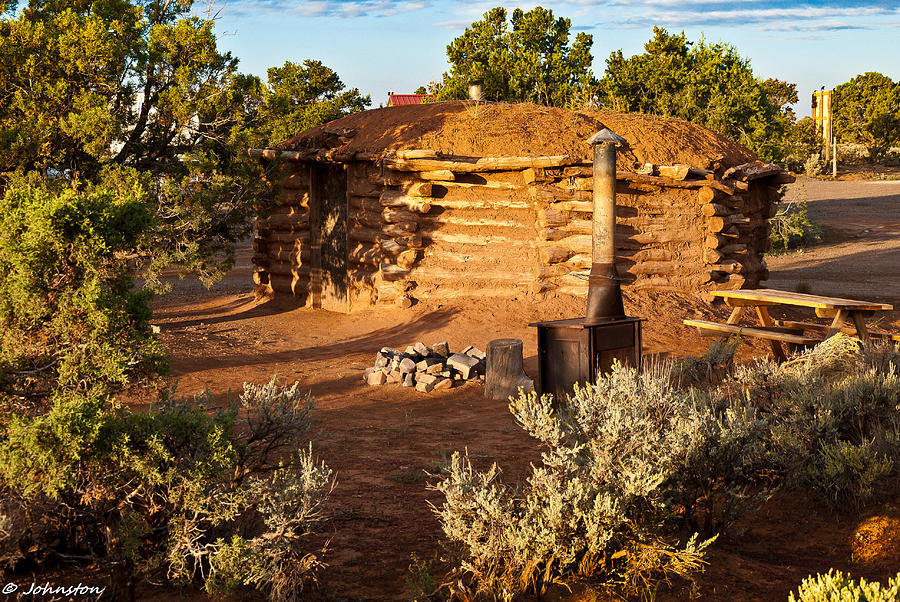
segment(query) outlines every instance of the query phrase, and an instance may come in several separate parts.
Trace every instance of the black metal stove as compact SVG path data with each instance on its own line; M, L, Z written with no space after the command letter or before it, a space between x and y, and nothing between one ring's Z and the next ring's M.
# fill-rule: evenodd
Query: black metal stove
M572 385L577 382L594 382L598 374L609 370L614 361L640 368L641 360L641 318L625 317L620 286L621 282L615 267L615 187L616 145L625 143L624 139L605 128L587 140L594 148L594 163L592 255L592 267L587 279L589 284L586 317L533 323L528 325L538 327L538 348L540 376L538 389L541 394L552 393L557 400L572 392Z
M642 318L625 317L618 320L595 324L588 324L585 318L579 318L540 322L529 324L538 328L539 394L552 393L557 400L571 394L573 383L594 382L598 374L609 371L615 359L625 365L641 367L641 330Z

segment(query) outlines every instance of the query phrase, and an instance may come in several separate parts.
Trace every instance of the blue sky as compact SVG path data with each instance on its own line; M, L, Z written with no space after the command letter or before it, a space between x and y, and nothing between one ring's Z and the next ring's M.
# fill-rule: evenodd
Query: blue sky
M576 0L565 2L517 3L474 0L453 3L440 0L217 0L220 45L241 59L241 70L264 76L267 68L289 60L318 59L336 71L348 87L355 87L372 96L373 107L386 103L387 91L411 92L417 87L439 79L447 68L445 46L485 12L496 5L527 10L538 4L572 20L573 30L593 34L594 73L601 75L610 52L621 48L626 55L639 53L657 24L675 32L683 30L691 40L725 41L735 46L742 56L749 57L757 77L776 77L799 85L798 115L809 115L809 94L820 86L833 87L864 71L878 71L896 80L900 79L900 0L811 0L804 2L761 0L622 0L612 1Z

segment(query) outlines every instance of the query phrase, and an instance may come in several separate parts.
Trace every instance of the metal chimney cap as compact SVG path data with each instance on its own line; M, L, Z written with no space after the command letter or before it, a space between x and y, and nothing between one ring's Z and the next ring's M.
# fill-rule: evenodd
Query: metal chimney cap
M627 144L626 139L616 134L607 128L604 128L590 137L586 142L590 145L594 145L607 142L615 143L620 145Z

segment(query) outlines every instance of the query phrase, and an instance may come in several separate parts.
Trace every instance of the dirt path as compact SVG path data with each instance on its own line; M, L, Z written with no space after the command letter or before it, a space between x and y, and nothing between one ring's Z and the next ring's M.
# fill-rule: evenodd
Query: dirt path
M825 181L802 178L790 187L785 197L786 202L806 201L810 217L824 226L826 232L825 243L805 250L767 259L771 277L763 286L786 290L796 290L797 284L806 283L813 294L869 299L900 299L900 181Z
M412 554L427 562L440 555L441 532L427 502L440 503L440 497L427 489L428 476L452 451L466 449L480 468L495 460L503 467L506 480L517 480L539 456L539 450L514 422L504 403L485 400L477 383L426 395L397 386L365 387L360 377L380 347L447 340L456 349L471 343L483 349L492 338L517 337L525 342L526 371L536 375L536 335L528 322L584 315L584 300L568 298L457 301L452 304L420 304L408 310L374 309L347 316L276 302L258 303L251 294L249 250L241 251L237 267L209 292L191 281L176 281L173 293L155 300L155 320L162 328L161 339L170 352L180 391L188 395L208 387L219 397L240 390L243 381L266 382L273 374L287 382L298 380L317 397L315 450L337 473L338 483L326 509L333 517L324 536L332 540L321 580L324 597L330 600L409 600L406 580ZM900 299L900 215L900 184L804 182L793 186L789 198L807 194L811 214L845 239L770 260L770 286L794 291L798 281L809 281L815 293ZM783 499L772 501L740 534L717 545L710 571L698 582L701 593L709 600L785 599L789 590L811 571L849 565L852 535L859 519L833 520ZM685 317L726 316L725 308L711 308L695 296L625 294L627 313L647 318L643 347L646 354L679 355L703 353L709 342L680 324ZM744 357L765 353L765 346L744 346ZM434 563L434 578L441 578L440 563Z

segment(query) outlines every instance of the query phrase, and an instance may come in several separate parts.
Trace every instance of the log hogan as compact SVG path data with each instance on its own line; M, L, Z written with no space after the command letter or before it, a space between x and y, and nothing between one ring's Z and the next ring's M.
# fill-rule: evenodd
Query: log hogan
M407 306L420 299L444 299L470 296L508 298L530 295L586 295L591 256L592 177L590 135L606 126L626 140L617 158L617 267L625 287L681 292L755 287L768 276L764 257L780 188L794 179L777 165L760 163L750 151L699 126L675 119L607 112L573 112L547 107L466 101L386 108L358 113L309 130L273 148L249 151L264 161L281 160L285 167L280 200L260 213L253 242L256 285L264 294L296 296L303 302L338 311L386 303Z

